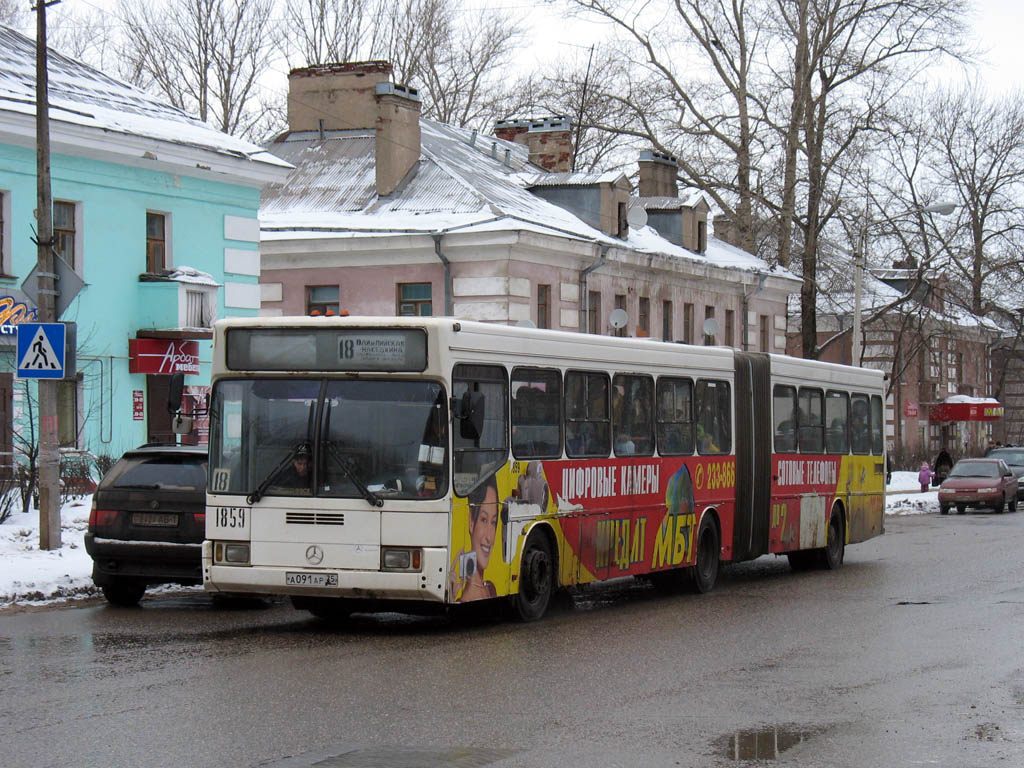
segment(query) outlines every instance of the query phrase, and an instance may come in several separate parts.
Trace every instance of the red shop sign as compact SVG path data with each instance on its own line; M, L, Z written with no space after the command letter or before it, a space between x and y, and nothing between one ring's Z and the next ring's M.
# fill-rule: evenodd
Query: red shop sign
M129 339L129 373L159 374L168 375L175 373L190 374L199 374L199 361L198 342L194 340L173 340L142 338L138 339Z

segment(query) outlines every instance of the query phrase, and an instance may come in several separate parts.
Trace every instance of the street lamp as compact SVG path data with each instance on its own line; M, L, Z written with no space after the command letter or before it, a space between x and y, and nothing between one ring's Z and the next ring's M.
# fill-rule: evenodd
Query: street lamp
M874 220L870 220L865 216L862 221L858 237L857 254L855 262L854 309L852 335L853 333L851 364L860 366L862 340L861 333L861 299L863 275L868 231L869 227L904 217L910 214L929 214L950 215L957 207L956 203L942 202L918 208L910 209L894 216L888 216Z

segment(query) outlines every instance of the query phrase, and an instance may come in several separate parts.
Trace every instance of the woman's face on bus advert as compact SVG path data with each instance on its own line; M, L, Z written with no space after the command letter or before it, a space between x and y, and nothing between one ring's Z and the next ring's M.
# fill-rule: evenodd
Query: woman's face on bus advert
M498 517L497 490L493 486L489 486L483 499L479 505L474 505L471 510L470 522L471 548L477 553L478 567L478 573L482 574L488 563L492 547L494 543Z

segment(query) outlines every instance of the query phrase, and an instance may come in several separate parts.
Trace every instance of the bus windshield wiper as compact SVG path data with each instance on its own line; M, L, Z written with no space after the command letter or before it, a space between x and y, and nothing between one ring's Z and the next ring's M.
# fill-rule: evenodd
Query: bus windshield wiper
M331 441L326 442L328 455L337 465L343 473L356 488L365 500L374 507L383 507L383 498L368 488L355 471L353 459L342 455L336 445Z
M264 495L267 489L278 476L295 458L304 443L300 442L286 455L284 459L270 471L259 485L247 498L247 503L252 505L258 502Z

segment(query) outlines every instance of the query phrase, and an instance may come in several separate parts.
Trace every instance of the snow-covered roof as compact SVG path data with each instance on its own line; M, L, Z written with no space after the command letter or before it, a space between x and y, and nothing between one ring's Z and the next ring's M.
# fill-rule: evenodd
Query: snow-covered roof
M287 170L287 164L257 145L224 133L174 107L162 103L148 93L50 49L48 53L49 95L51 129L56 135L64 125L156 140L166 143L209 151L226 158ZM28 124L33 131L36 99L35 41L8 27L0 25L0 116L7 112L9 116L32 117Z
M292 132L269 146L269 150L296 167L284 182L265 185L260 209L261 237L264 241L398 235L441 232L528 231L551 234L647 253L656 253L718 267L769 272L766 261L710 237L705 255L682 248L660 236L653 228L630 229L626 240L610 236L588 224L569 211L528 191L543 176L552 176L556 185L614 182L625 176L619 171L597 174L544 174L529 162L525 146L421 118L421 158L415 173L389 197L376 196L374 132L361 130ZM788 270L775 269L773 276L795 279Z
M603 183L613 184L624 178L628 183L628 178L623 171L608 171L603 173L569 172L538 173L524 180L527 187L545 187L586 186Z

